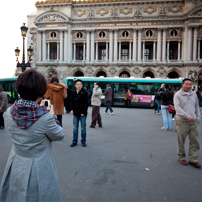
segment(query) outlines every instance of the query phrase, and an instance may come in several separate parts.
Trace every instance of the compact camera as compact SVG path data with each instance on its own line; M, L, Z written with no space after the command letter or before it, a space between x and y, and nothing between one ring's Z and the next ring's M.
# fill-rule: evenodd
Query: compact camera
M50 104L51 106L50 100L45 100L44 105L47 109L48 110L50 110Z

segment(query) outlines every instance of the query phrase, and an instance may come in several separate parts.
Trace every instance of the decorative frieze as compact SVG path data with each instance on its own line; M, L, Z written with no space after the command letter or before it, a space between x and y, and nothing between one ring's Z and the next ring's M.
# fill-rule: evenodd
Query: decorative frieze
M171 7L168 7L168 11L173 13L177 13L182 10L182 6L179 6L175 5Z
M66 19L60 15L58 14L49 14L47 15L46 15L39 19L38 22L59 22L66 21Z
M120 13L125 14L123 15L127 15L131 13L132 13L132 8L128 8L126 7L122 9L120 9Z
M107 14L109 14L109 10L107 10L103 8L98 10L97 9L97 14L101 16L103 16Z
M157 9L153 7L149 6L149 7L144 8L144 13L145 13L151 14L157 11Z
M79 17L83 17L81 16L86 15L86 10L78 10L74 12L75 15Z

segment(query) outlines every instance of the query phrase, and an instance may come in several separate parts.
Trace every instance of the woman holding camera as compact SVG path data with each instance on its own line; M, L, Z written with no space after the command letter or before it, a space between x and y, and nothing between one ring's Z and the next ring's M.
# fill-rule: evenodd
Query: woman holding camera
M163 118L164 126L160 129L165 130L171 130L172 128L172 114L171 114L168 112L167 105L172 104L173 100L173 91L168 84L162 84L160 89L158 91L159 95L160 93L161 99L161 109Z
M55 201L62 202L57 173L51 148L52 146L52 141L58 141L62 140L65 134L64 130L57 124L53 114L49 113L48 112L45 106L38 105L47 89L47 85L45 77L39 72L33 69L30 69L20 74L16 82L16 89L21 98L20 100L15 102L12 107L8 108L6 113L7 117L7 123L8 129L11 134L11 139L13 143L12 148L7 163L2 180L0 192L0 201L9 202L21 202L25 201L34 202L46 202Z

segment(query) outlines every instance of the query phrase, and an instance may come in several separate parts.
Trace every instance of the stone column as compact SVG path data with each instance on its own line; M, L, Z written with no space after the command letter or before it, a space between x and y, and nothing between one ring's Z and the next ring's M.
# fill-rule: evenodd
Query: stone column
M197 35L198 27L194 27L194 33L193 46L193 61L196 61L197 59Z
M94 42L95 44L94 40L95 36L94 37L95 34L93 29L91 32L91 62L94 62L94 58L95 52L94 54L95 50L94 51L95 47L94 49L95 45Z
M83 61L85 61L85 57L86 53L85 54L86 50L85 52L86 49L85 47L86 45L85 44L87 43L83 42Z
M38 61L41 62L42 61L41 54L41 44L42 43L41 39L42 41L41 32L38 32Z
M114 32L114 62L117 62L117 57L118 47L117 42L118 44L117 37L118 34L116 29Z
M178 41L178 61L180 61L181 57L180 59L181 51L181 41Z
M137 32L134 28L133 30L133 62L136 62L137 60L137 55L136 57L137 54L137 50L136 52L137 48Z
M108 44L109 44L107 40L106 45L106 61L108 61Z
M169 45L170 41L167 41L167 61L169 61Z
M50 42L47 42L47 52L48 50L47 60L50 60Z
M145 61L145 41L143 41L143 61Z
M57 60L59 60L59 54L60 42L57 42Z
M119 41L119 61L121 61L121 41Z
M156 41L153 41L153 61L157 60L156 59Z
M72 48L72 31L69 27L68 30L68 62L70 63L72 60L72 51L73 53Z
M86 50L86 62L89 62L90 60L90 32L91 31L87 30L87 40L86 47L87 45Z
M142 43L141 39L142 37L142 32L141 34L142 30L138 30L138 62L141 62L141 58L142 50L141 51L142 47L141 49Z
M157 48L157 61L160 62L161 60L161 29L158 29L158 35Z
M200 47L201 39L198 39L198 60L202 59L200 57Z
M47 50L46 45L46 33L44 30L43 35L43 55L42 53L43 57L43 61L46 61L46 48Z
M166 60L166 29L163 29L163 43L162 56L162 62L165 62Z
M74 62L76 59L76 43L74 41L73 46L74 48L73 57Z
M60 31L60 61L63 61L63 31Z
M109 32L109 62L112 62L113 58L113 32L111 29Z
M187 54L188 61L191 61L192 47L192 27L189 27L188 30L188 56Z
M132 55L131 51L132 41L129 41L129 61L131 61L131 55Z
M185 62L187 62L188 46L188 26L186 21L185 24L185 28L184 26L183 31L182 46L182 60Z
M96 61L98 61L98 42L96 42Z
M64 33L64 61L67 62L68 60L68 41L67 43L68 39L68 34L67 29Z

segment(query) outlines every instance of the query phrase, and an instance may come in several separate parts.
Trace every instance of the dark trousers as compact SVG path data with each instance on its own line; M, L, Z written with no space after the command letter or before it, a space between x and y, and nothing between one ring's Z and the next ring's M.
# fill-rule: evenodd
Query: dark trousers
M0 115L0 128L3 127L4 127L4 122L3 113L5 112L1 112Z
M57 115L57 120L59 121L61 128L62 126L62 115Z
M100 106L92 106L92 119L91 126L94 127L96 126L96 122L98 122L98 124L101 128L102 126L102 122L100 112Z
M126 101L125 99L125 106L130 108L131 106L131 99L127 99Z
M106 105L107 104L105 112L107 113L108 109L109 109L112 114L113 111L110 104L111 104L111 101L106 101Z

